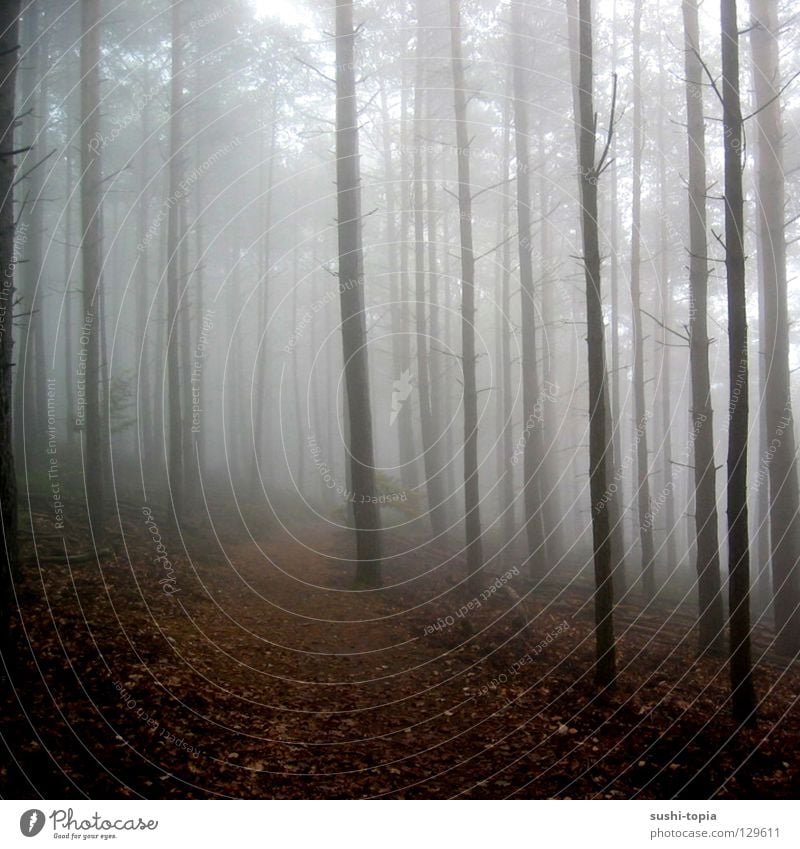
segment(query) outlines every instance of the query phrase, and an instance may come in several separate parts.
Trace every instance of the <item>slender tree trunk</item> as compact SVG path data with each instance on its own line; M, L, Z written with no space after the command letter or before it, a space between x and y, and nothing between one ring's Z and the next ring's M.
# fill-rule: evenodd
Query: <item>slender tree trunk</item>
M432 333L427 320L430 313L425 283L424 181L422 148L426 143L424 138L423 107L425 96L424 86L425 82L424 63L426 46L425 27L421 14L422 3L418 2L416 73L414 104L413 198L416 332L417 364L417 392L419 403L424 462L429 515L433 534L438 537L446 534L448 526L445 510L439 435L434 418L431 377L431 348Z
M460 222L462 307L461 312L462 342L462 358L464 385L464 451L465 521L468 575L471 589L479 585L479 576L483 566L478 467L478 412L476 378L475 329L475 265L472 228L472 192L470 176L470 141L467 122L467 106L462 53L460 13L460 0L449 0L452 74L457 151L459 216Z
M167 255L167 364L168 420L168 481L171 499L176 515L180 516L184 507L184 488L183 445L184 434L183 421L182 385L180 369L181 345L180 251L179 253L182 197L181 185L183 168L183 94L184 40L182 30L182 0L176 0L172 6L172 14L169 128L170 147L169 158L169 179Z
M527 5L518 0L512 6L512 55L513 77L514 131L516 161L516 199L522 328L523 439L524 443L524 505L531 574L538 578L544 575L547 563L541 482L544 453L543 440L543 425L538 411L542 403L538 376L536 338L536 313L534 293L531 239L531 214L528 104L526 79L527 73L523 36L525 28L524 9Z
M660 413L662 477L663 486L662 493L666 538L665 542L667 573L671 574L678 566L676 540L678 529L675 517L674 479L672 453L672 429L671 422L673 415L672 401L670 341L668 328L671 318L672 297L670 275L670 252L668 242L668 218L669 200L667 188L667 141L664 123L665 107L659 109L658 126L660 216L660 247L659 280L661 292L661 323L660 334L661 360L660 379L661 391L660 396L661 406ZM666 104L665 73L659 73L659 99L661 104ZM663 50L659 40L658 57L660 70L664 68Z
M762 451L757 479L756 515L754 521L754 535L757 560L757 591L756 609L760 613L766 612L772 603L770 540L769 481L769 474L765 464L768 463L767 447L769 443L766 402L759 404L758 417L758 444ZM758 321L759 381L759 399L766 399L766 393L768 365L764 353L765 341L767 337L765 316L764 287L759 284L758 299L759 317ZM761 279L761 263L759 259L759 274Z
M18 37L20 5L19 0L11 0L0 5L0 276L0 385L0 518L2 534L0 549L0 648L7 663L15 656L10 639L10 618L13 613L14 588L18 566L18 539L17 489L12 436L13 317L15 262L15 222L13 190L15 174L14 157L9 152L14 148L15 104L15 86L19 55Z
M579 169L580 173L583 251L586 289L590 426L590 491L592 503L592 514L595 584L596 661L595 679L598 686L604 688L614 686L616 675L613 607L614 603L609 513L607 507L607 471L606 456L611 444L605 397L606 371L601 286L601 264L598 229L598 183L599 171L595 158L595 117L593 101L593 57L591 0L579 0L579 63L578 112L575 117L579 127Z
M503 543L507 545L513 540L515 531L514 470L516 463L513 457L513 399L511 381L511 336L513 329L510 319L511 246L510 231L511 201L506 189L502 189L499 202L498 231L498 243L503 242L500 262L498 268L500 303L497 313L497 365L495 371L500 384L497 393L496 413L500 432L497 455L497 474L499 479L501 523L503 530ZM504 109L503 136L503 176L506 181L510 181L511 131L511 72L509 78L509 90Z
M47 285L44 271L45 201L44 190L48 168L43 161L47 155L47 78L41 74L41 67L47 67L49 35L42 22L42 5L32 1L22 16L24 58L20 65L22 97L20 124L23 130L20 147L27 149L21 168L27 175L22 182L24 198L20 208L20 216L24 226L24 249L25 263L21 270L21 299L24 316L24 331L19 333L16 397L17 404L16 425L17 452L21 453L25 444L23 471L26 476L35 471L41 472L45 467L42 462L45 455L35 448L46 440L46 391L45 308Z
M708 251L706 209L706 152L703 107L703 70L701 65L697 0L683 0L689 179L688 187L690 242L689 248L690 302L689 328L692 405L691 417L694 452L695 521L697 558L696 562L699 611L699 653L721 650L724 634L723 608L721 595L713 415L708 355L709 343L707 328Z
M398 306L399 336L398 352L399 358L396 369L398 377L404 373L411 374L412 367L410 321L411 312L409 262L409 239L411 200L409 170L409 158L406 152L410 136L408 114L408 86L405 82L406 76L405 71L403 77L404 83L401 95L400 137L401 141L400 172L400 184L399 245L400 249L399 268L399 302ZM411 404L404 404L397 419L399 445L401 461L401 481L404 489L412 489L417 486L419 479Z
M277 93L272 100L270 132L266 166L266 184L261 183L262 234L259 253L258 330L255 375L256 389L254 419L254 443L256 455L252 476L252 494L256 495L261 483L259 479L259 470L264 471L261 461L266 457L270 446L269 414L266 409L269 392L268 344L269 312L270 307L269 289L271 254L272 204L275 166L275 160L277 155L276 140L278 116ZM261 176L264 172L263 132L262 134L262 167L258 170Z
M721 0L721 35L725 192L725 254L728 300L730 398L727 469L727 510L729 565L730 667L733 713L738 722L755 718L756 701L751 668L749 593L749 541L747 496L748 364L744 237L744 209L742 179L742 149L743 127L739 89L739 41L736 0Z
M195 277L190 273L189 252L189 203L183 202L180 207L179 224L178 262L181 284L180 306L178 315L179 343L179 367L180 383L184 396L182 403L182 441L183 499L184 510L194 506L199 496L199 477L195 459L194 438L191 430L192 412L191 379L192 373L191 332L192 310L197 307L193 302L192 284ZM244 421L243 415L237 420Z
M84 474L87 508L95 540L103 537L104 511L104 481L107 458L101 407L101 342L102 240L101 159L94 140L99 134L100 103L100 0L82 0L81 75L81 211L83 282L83 324L81 335L84 362L85 400L83 412L78 407L78 417L84 420L83 437Z
M74 332L73 307L74 293L70 289L74 256L72 248L73 230L73 205L72 201L73 183L73 157L71 139L70 123L68 120L65 135L67 141L65 155L64 250L64 334L64 384L63 393L65 398L66 422L66 439L69 449L75 446L75 423L74 370L75 365L74 354Z
M240 424L242 420L241 403L241 349L242 317L239 311L241 303L241 225L239 217L231 227L229 272L228 321L229 332L228 361L225 376L225 386L226 410L225 441L231 479L235 486L241 476L241 437ZM293 356L297 356L296 349Z
M611 414L611 401L607 375L603 385L603 402L606 409L606 425L610 433L610 449L605 452L605 477L609 484L605 496L610 532L610 551L615 599L623 595L625 584L624 540L619 481L622 477L621 470L617 467L613 447L614 426ZM580 52L577 4L576 0L567 0L568 26L568 39L572 47L570 52L571 62L570 67L572 82L572 97L574 114L579 114L579 58ZM576 150L580 148L580 125L575 121ZM578 191L582 193L583 173L578 173ZM578 291L573 289L573 300L577 303ZM573 463L577 456L577 452L573 457ZM581 229L584 222L581 218Z
M388 266L389 300L389 309L392 371L395 379L400 379L404 368L401 359L401 318L400 287L398 267L398 239L397 194L391 144L392 126L387 97L386 86L382 85L380 91L381 117L381 134L384 176L384 191L386 206L385 235ZM404 441L399 421L392 419L397 441L397 464L402 480L405 473L405 464L412 458L404 456ZM404 417L408 419L410 404L402 404L397 414L397 418Z
M800 504L793 409L791 400L789 325L787 297L786 245L784 216L785 198L783 155L784 132L781 110L781 78L779 56L777 4L774 0L749 0L753 21L750 37L753 65L756 117L758 251L764 318L763 356L766 360L765 399L768 446L764 445L768 458L770 531L776 641L779 650L791 656L800 652Z
M450 364L450 377L445 382L445 413L447 420L447 424L444 434L444 454L446 459L445 470L445 490L450 499L457 492L456 482L457 450L455 444L456 437L453 411L454 399L451 389L453 382L452 375L455 368ZM455 318L454 297L451 297L451 285L453 281L450 245L450 217L446 215L443 218L443 244L449 248L444 252L444 264L443 271L445 283L443 290L443 302L445 311L444 324L444 337L450 349L455 347L454 332Z
M375 500L376 494L364 297L360 175L358 137L358 121L355 86L353 9L352 0L336 0L336 133L339 278L345 382L349 412L349 446L358 565L356 583L366 586L380 585L380 514Z
M554 315L553 296L556 280L551 269L551 228L547 180L542 169L539 181L539 193L541 214L540 239L540 251L542 271L541 290L542 323L545 328L543 350L543 388L541 405L544 448L543 455L542 489L544 501L544 526L547 537L548 567L551 568L560 561L563 551L562 537L563 531L561 506L554 465L558 448L555 427L557 397L559 392L556 371L553 320Z
M204 282L204 246L203 201L202 184L195 187L195 216L193 226L195 238L193 280L196 302L195 331L194 335L195 341L194 350L190 351L191 380L196 388L199 411L192 410L191 425L191 460L194 470L192 485L198 486L198 493L205 462L205 430L202 413L202 407L205 402L207 382L205 372L205 361L207 346L202 337L208 335L208 318L205 313ZM196 405L194 393L192 399L192 406ZM199 417L195 423L195 414Z
M649 465L647 431L648 416L645 405L644 351L640 284L641 266L641 202L642 188L641 167L643 140L642 125L641 58L640 40L641 32L642 0L635 0L633 44L633 173L632 204L631 259L631 279L630 283L633 332L633 379L635 426L634 437L637 453L637 498L642 560L642 585L646 600L650 601L655 597L654 550L649 477Z
M296 347L293 352L292 361L293 394L295 406L295 422L297 429L297 442L296 487L302 492L304 488L305 474L305 457L306 451L305 436L308 431L308 424L303 415L303 395L301 386L300 353ZM292 252L292 327L298 327L298 315L300 276L300 270L299 266L300 252L299 245L296 244Z
M611 185L610 245L611 259L611 315L610 319L611 341L611 412L612 442L615 461L614 471L617 487L617 504L625 505L625 479L618 465L622 460L622 447L621 443L623 414L623 405L620 384L620 376L622 368L620 360L620 309L619 298L620 288L619 203L618 193L619 173L616 154L618 149L614 138L611 154L613 160L609 169ZM625 543L624 523L620 520L618 524L619 554L620 560L614 572L614 586L617 597L621 598L626 588L626 582L624 561ZM618 61L617 14L617 2L614 0L612 20L612 73L616 73Z
M442 450L443 443L442 434L447 423L444 373L445 367L445 358L441 351L446 349L441 334L441 294L444 289L440 273L437 253L437 221L441 213L437 208L437 202L433 145L437 123L433 101L436 84L430 71L426 99L426 134L427 138L425 163L426 179L425 193L427 210L428 280L428 331L429 349L428 362L432 431L437 444L436 455L438 466L439 488L442 496L441 517L446 528L450 526L450 520L443 469L445 461Z

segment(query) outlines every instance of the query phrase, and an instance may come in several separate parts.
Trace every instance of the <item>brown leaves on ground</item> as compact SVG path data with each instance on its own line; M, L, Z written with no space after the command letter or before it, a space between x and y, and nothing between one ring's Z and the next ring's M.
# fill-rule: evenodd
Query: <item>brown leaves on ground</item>
M797 793L798 670L769 652L764 633L755 640L760 713L755 727L739 730L728 717L726 664L722 658L695 659L691 608L640 613L635 597L617 610L619 686L600 697L592 686L592 611L588 575L562 573L536 587L521 573L500 579L513 564L491 566L476 597L465 590L461 558L388 534L384 590L352 592L349 533L305 526L291 533L273 528L256 542L244 535L200 534L163 536L176 592L164 592L165 564L154 557L152 538L138 521L129 521L112 554L75 563L52 563L55 542L46 539L26 547L17 637L16 693L4 688L3 725L10 755L2 769L3 796L363 798L497 797L548 798L792 797Z

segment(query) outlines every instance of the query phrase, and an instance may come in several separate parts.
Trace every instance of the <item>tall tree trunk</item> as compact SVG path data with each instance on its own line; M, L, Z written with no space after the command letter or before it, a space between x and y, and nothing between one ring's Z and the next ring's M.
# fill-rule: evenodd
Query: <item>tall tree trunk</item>
M446 415L446 388L444 376L446 358L442 351L448 349L441 336L442 299L444 275L440 275L437 247L437 221L441 214L437 207L437 202L433 146L437 124L433 95L436 90L436 83L429 67L426 89L426 117L425 124L427 137L425 167L426 186L428 266L428 316L427 337L429 341L428 360L428 375L430 392L432 432L436 443L436 454L438 485L442 499L440 511L442 522L447 529L451 523L444 469L446 459L443 455L443 432L448 423Z
M418 1L416 76L414 98L413 208L414 230L415 300L417 364L417 392L419 403L424 462L429 515L433 532L436 537L446 534L448 527L444 504L444 495L439 435L434 418L431 377L431 359L430 350L432 335L428 320L429 311L425 282L425 247L424 214L425 205L422 149L426 143L424 139L423 105L425 97L425 84L424 63L426 48L425 25L421 16L422 2Z
M785 197L783 158L784 132L781 111L781 78L779 56L777 6L776 0L750 0L753 25L750 34L755 92L757 175L758 251L765 333L762 355L766 361L765 400L768 445L764 445L768 457L770 530L776 640L778 649L790 656L800 652L800 499L790 378L785 225L784 219Z
M742 177L742 149L743 127L739 89L739 41L736 0L721 0L721 41L724 150L725 250L728 302L730 396L727 469L727 507L729 570L730 664L733 714L739 722L754 718L756 705L751 666L749 592L749 541L747 496L748 366L744 238L744 211Z
M637 498L642 560L642 587L647 601L652 600L656 593L654 566L654 550L650 495L647 426L648 417L645 404L644 352L642 322L640 278L641 272L641 241L642 149L643 145L641 79L641 32L642 0L635 0L633 43L633 137L632 141L633 169L631 249L631 278L630 283L633 332L633 379L635 428L634 437L637 453Z
M67 445L72 448L75 442L75 417L74 376L75 367L74 352L74 339L73 302L75 293L70 291L74 257L72 246L73 235L73 205L72 201L73 183L73 159L71 122L67 121L65 136L67 142L65 146L64 254L63 258L64 268L63 272L65 289L64 296L64 389Z
M607 373L603 385L603 402L606 409L606 426L609 430L610 447L605 453L605 476L609 484L605 494L606 506L610 531L610 546L614 593L616 598L622 597L626 585L625 572L623 523L622 518L620 481L622 477L621 471L617 466L613 449L614 425ZM571 46L570 57L570 68L572 83L573 114L578 115L580 110L579 95L579 59L580 51L577 0L567 0L568 30L568 39ZM580 149L580 124L575 121L576 150ZM578 192L582 193L583 173L578 173ZM575 304L578 299L578 291L574 288L572 295ZM577 451L573 456L573 463L577 457ZM581 218L581 233L583 223Z
M475 330L475 265L472 228L472 193L470 175L470 141L467 122L467 104L463 65L459 0L449 0L452 74L457 151L459 216L460 220L462 305L461 310L462 344L462 360L464 387L464 451L465 521L468 575L471 589L479 585L479 575L483 567L478 466L478 414L476 376Z
M558 393L553 323L554 312L553 297L556 280L551 267L552 259L550 244L551 240L551 228L547 180L543 168L540 172L539 191L541 216L540 235L540 254L542 270L541 293L542 324L545 329L543 349L543 388L541 405L544 448L543 453L542 492L544 500L544 526L547 538L548 567L552 568L561 559L563 552L563 517L554 467L557 448L557 435L555 427L557 397ZM551 333L551 339L547 340L547 333ZM542 151L543 161L546 154Z
M18 26L20 0L11 0L0 5L0 276L0 404L0 517L2 536L0 548L0 646L4 658L10 660L15 656L8 637L18 563L18 539L17 489L12 436L12 385L13 337L12 330L15 264L15 222L13 192L15 169L13 156L15 119L15 84L19 59Z
M456 482L457 458L455 417L452 412L455 405L454 393L451 388L453 383L452 374L454 366L450 365L451 375L450 379L445 381L445 411L447 423L444 433L445 479L445 491L451 499L457 490ZM443 291L443 302L445 311L444 322L444 337L449 347L455 348L455 339L456 311L453 306L455 299L451 292L454 277L452 273L452 253L449 248L444 251L443 268L445 284ZM450 246L450 216L443 216L443 245Z
M355 87L353 8L352 0L336 0L336 144L339 275L345 384L349 409L349 447L358 566L355 581L361 586L376 586L380 585L380 518L376 495L364 297L360 175L358 137L358 120Z
M384 191L386 207L385 234L388 267L389 299L389 310L392 370L395 378L400 378L404 368L401 359L401 331L400 276L398 270L398 239L397 194L391 144L392 132L392 124L389 110L386 86L382 85L380 91L382 143ZM405 455L404 439L399 418L408 419L410 404L403 404L397 414L397 419L392 419L397 439L397 464L402 482L406 473L405 466L412 458Z
M184 438L182 384L180 368L181 352L180 241L182 193L183 152L182 148L184 41L182 29L182 0L176 0L172 6L171 59L169 121L169 180L167 254L167 364L168 420L168 480L171 499L176 515L180 516L184 508L184 491L183 442Z
M611 287L611 314L610 321L611 343L611 384L610 388L612 443L615 462L614 471L617 486L615 504L625 505L625 477L618 465L622 460L622 436L623 404L620 386L620 376L622 368L620 361L620 306L619 299L620 289L619 204L619 172L617 160L617 144L614 138L610 154L613 158L609 169L611 185L610 245L611 261L610 283ZM614 587L617 598L621 598L626 589L626 581L624 557L625 547L624 522L612 514L612 525L617 524L619 545L617 553L619 560L614 572ZM617 2L614 0L612 18L612 73L616 74L618 61L617 12Z
M297 430L297 458L295 470L296 477L295 485L299 491L303 493L305 477L306 435L309 430L309 423L304 420L303 409L303 394L301 386L300 353L295 347L292 358L292 391L295 408L295 423ZM292 249L292 327L298 327L298 316L300 276L300 249L299 244L301 240L298 233L298 242Z
M516 462L513 456L513 398L511 380L511 336L514 329L510 319L511 281L510 197L505 190L501 190L498 219L498 243L503 242L500 262L497 269L499 280L500 303L497 314L497 362L495 370L499 384L497 395L496 413L500 432L497 454L497 474L499 479L501 524L503 531L503 544L510 545L515 535L514 472ZM504 179L508 182L510 178L511 132L511 97L507 96L504 109L502 158ZM509 72L509 84L513 75Z
M708 352L709 346L707 327L708 252L706 208L706 151L703 109L703 72L700 57L698 10L697 0L683 0L688 151L689 163L688 209L690 238L689 250L690 302L689 327L692 406L691 416L694 451L695 522L696 535L699 617L699 653L721 650L724 634L723 608L721 592L713 418Z
M21 206L21 219L25 232L24 248L25 262L21 269L21 297L24 322L17 345L16 414L15 422L17 453L26 458L22 469L26 476L35 470L40 471L44 468L41 463L42 452L25 447L41 444L45 439L46 412L45 407L46 373L44 343L44 312L45 290L43 250L44 236L44 205L45 167L42 162L46 155L46 81L40 70L47 65L48 35L42 28L42 5L32 1L24 10L22 20L24 59L20 65L22 128L20 147L26 149L22 170L28 175L23 181L24 200Z
M408 94L409 87L406 83L406 74L404 69L401 99L400 136L401 144L400 167L400 184L399 245L400 249L398 311L399 332L398 359L395 370L398 377L404 373L410 374L412 366L410 325L411 321L409 258L410 251L409 238L412 182L409 177L409 158L406 152L409 145ZM399 445L401 461L401 481L404 489L416 488L419 479L411 405L404 404L397 419Z
M229 475L234 489L239 477L239 440L238 429L240 420L238 411L239 395L239 371L237 311L240 307L239 264L239 226L238 222L231 225L228 235L229 256L227 265L228 275L224 285L227 290L226 303L226 320L228 339L226 362L223 380L224 414L224 447ZM292 326L298 326L295 320Z
M601 264L598 229L598 187L599 169L595 157L595 117L593 101L593 57L591 0L580 0L578 29L579 61L578 112L575 117L579 127L579 170L580 174L583 253L586 290L590 424L590 489L592 512L595 588L596 658L595 679L598 686L604 688L614 686L616 674L613 610L614 601L609 513L607 507L607 471L606 456L612 442L607 420L605 350L601 287Z
M514 132L516 163L516 207L518 227L518 244L521 296L524 471L523 494L530 569L533 576L539 578L544 574L547 562L541 482L544 453L543 440L543 426L538 410L542 403L538 375L536 341L536 323L531 242L531 207L530 186L529 127L526 77L528 64L525 58L523 34L525 28L524 3L518 0L512 6L512 56L513 78Z
M667 573L671 574L678 566L676 539L678 528L675 518L675 481L673 472L672 443L671 358L670 354L669 323L671 319L672 301L670 274L670 254L668 242L668 203L666 155L667 140L664 123L665 107L659 108L658 127L660 218L659 238L660 246L659 279L661 291L661 319L660 338L661 356L660 383L661 389L660 426L662 474L663 489L661 493L666 531L665 547L666 551ZM667 103L664 71L659 74L659 100L662 105ZM658 55L659 68L664 69L663 50L659 40Z
M194 265L192 274L196 303L195 328L194 333L195 343L190 355L191 381L196 388L199 411L192 410L191 423L191 460L193 472L192 483L200 491L201 481L205 460L205 448L206 444L205 431L202 420L202 407L206 394L205 358L207 346L201 338L208 333L210 316L206 317L204 293L204 248L203 201L202 183L195 188L195 212L193 225L194 235ZM194 409L195 395L192 391L192 405ZM195 414L199 417L195 423Z
M102 165L95 141L99 134L100 103L100 0L82 0L81 77L81 211L83 282L83 325L81 336L84 360L85 402L82 416L84 441L82 449L87 508L95 540L103 537L104 511L104 483L107 455L101 408L101 380L102 202L101 197Z
M272 98L268 151L266 155L266 184L263 176L265 171L264 162L265 154L263 145L264 133L261 134L260 198L262 219L259 258L259 280L257 310L258 320L258 329L255 371L254 426L254 446L256 455L251 477L251 492L254 497L263 483L263 472L262 461L268 454L271 434L269 426L270 419L266 408L269 389L267 385L269 378L268 358L269 354L268 338L270 300L269 295L269 281L271 274L271 245L272 211L274 177L277 152L276 141L278 115L277 94Z

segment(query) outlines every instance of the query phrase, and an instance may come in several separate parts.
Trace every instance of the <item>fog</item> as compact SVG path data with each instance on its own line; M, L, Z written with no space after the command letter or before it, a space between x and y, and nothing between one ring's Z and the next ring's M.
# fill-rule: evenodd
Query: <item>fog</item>
M7 570L20 584L71 558L129 573L146 596L150 568L178 616L189 615L191 581L211 600L246 585L271 631L270 609L301 613L308 598L321 598L310 619L355 622L337 592L364 606L364 618L398 615L448 599L427 613L428 635L469 619L467 642L485 626L470 612L491 602L535 642L553 631L531 623L550 608L585 622L585 675L602 692L626 675L626 634L652 628L718 665L711 678L730 665L730 708L737 723L756 716L751 667L765 657L788 668L800 647L800 500L792 407L798 375L798 39L791 4L765 1L708 3L615 1L365 0L359 3L128 0L32 1L19 8L15 85L9 86L14 126L3 128L7 162L3 311L8 440L3 493L5 539L15 539ZM239 569L241 560L288 583L273 592ZM317 641L335 652L346 643L331 633ZM218 602L238 622L241 605Z

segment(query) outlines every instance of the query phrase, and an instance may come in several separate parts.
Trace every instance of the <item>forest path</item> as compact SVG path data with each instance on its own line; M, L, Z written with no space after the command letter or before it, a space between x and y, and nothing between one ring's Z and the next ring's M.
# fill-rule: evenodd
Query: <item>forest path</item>
M293 534L264 526L256 543L232 523L218 540L196 536L190 560L175 535L163 534L172 573L165 585L165 564L155 560L152 537L138 522L126 534L127 556L115 546L116 561L29 568L25 587L26 630L37 646L38 671L29 665L28 709L42 737L34 740L11 695L6 694L7 734L20 767L6 766L0 774L5 795L32 795L21 772L38 774L37 790L54 796L239 797L487 797L704 796L723 786L725 795L784 792L797 765L775 768L800 724L794 705L800 676L769 662L758 669L759 690L773 689L760 726L731 743L723 660L693 661L692 644L671 631L651 643L651 629L620 630L620 686L615 694L599 701L590 682L593 653L591 610L580 587L564 594L547 587L528 602L525 617L504 590L489 591L496 579L486 575L481 603L458 615L466 601L459 561L436 569L442 548L424 544L401 556L404 539L387 535L386 590L353 592L353 566L336 559L352 551L350 533L321 525L298 526ZM749 769L731 775L745 754Z

